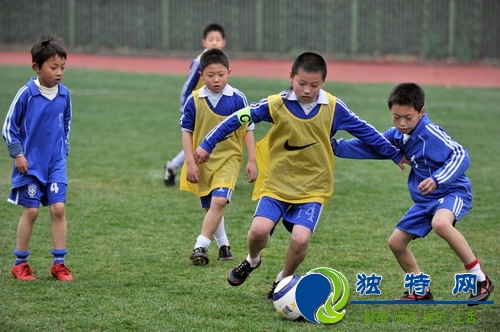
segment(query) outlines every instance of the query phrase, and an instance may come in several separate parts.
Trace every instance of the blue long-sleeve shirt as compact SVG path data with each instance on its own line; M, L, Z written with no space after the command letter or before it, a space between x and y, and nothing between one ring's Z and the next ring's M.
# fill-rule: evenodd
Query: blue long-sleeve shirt
M359 117L348 108L344 102L337 98L335 108L334 117L330 132L330 137L333 137L338 130L344 130L361 140L387 158L393 160L396 164L402 159L403 154L396 148L371 125ZM228 134L239 128L241 124L236 113L223 121L208 134L200 146L208 152L211 153L217 143L224 139ZM280 93L284 103L293 115L300 119L309 119L316 116L322 104L328 103L328 100L323 90L320 91L317 101L318 103L307 115L303 109L295 94L286 89ZM263 121L273 123L268 104L268 99L265 98L250 105L250 113L252 122L257 123Z
M17 93L9 109L2 128L2 134L12 158L23 152L29 164L28 174L21 174L13 166L12 181L12 188L17 188L30 182L32 177L36 177L44 185L49 181L67 183L66 167L66 158L69 153L69 138L72 112L69 90L59 82L57 94L52 101L42 95L34 80L30 79Z
M428 116L425 114L411 133L409 139L404 143L404 135L394 127L390 128L382 135L404 153L413 165L408 178L408 186L412 200L417 203L438 199L451 193L455 193L472 197L472 190L470 181L464 173L471 164L467 150L458 143L450 138L444 130L429 120ZM335 155L339 157L357 159L388 159L359 140L355 139L345 140L332 141ZM433 193L423 196L418 189L418 184L429 177L433 178L437 186Z
M180 108L179 110L182 114L184 105L187 100L197 86L201 88L200 79L201 79L200 74L200 62L201 56L206 50L206 49L191 62L188 76L181 90L180 97Z

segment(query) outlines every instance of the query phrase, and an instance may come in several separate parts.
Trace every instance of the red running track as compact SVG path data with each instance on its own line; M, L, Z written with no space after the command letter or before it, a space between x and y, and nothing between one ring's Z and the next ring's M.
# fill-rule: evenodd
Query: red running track
M459 86L500 88L500 66L471 65L423 64L417 64L362 62L351 62L329 61L327 81L336 82L361 83L390 83L413 82L423 85ZM146 73L187 75L191 60L190 58L105 56L101 55L75 53L68 55L67 67ZM292 60L231 59L232 77L288 78ZM31 66L31 56L29 52L0 52L0 65L10 65Z

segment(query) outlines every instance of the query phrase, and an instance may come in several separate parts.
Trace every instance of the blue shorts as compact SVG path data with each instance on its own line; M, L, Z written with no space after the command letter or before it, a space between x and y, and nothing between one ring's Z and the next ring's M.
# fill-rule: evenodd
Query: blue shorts
M470 211L471 207L469 203L464 201L460 197L453 195L449 195L442 198L430 202L426 204L416 204L411 207L395 227L399 229L411 234L413 234L417 237L425 237L432 229L432 220L437 210L442 209L450 210L455 216L455 221L459 220L463 217Z
M208 195L204 196L200 198L200 204L201 208L205 208L206 209L210 208L211 202L212 197L225 197L227 200L228 205L229 203L233 192L234 191L230 189L225 187L222 187L215 189Z
M293 204L281 201L265 196L259 199L254 216L254 217L258 216L270 219L277 224L283 217L283 224L288 231L291 232L295 224L301 225L308 228L313 232L314 232L320 217L322 211L323 205L317 202L313 202L298 204ZM276 225L271 232L272 234Z
M44 187L34 178L30 183L18 188L12 189L8 201L13 204L31 208L39 208L40 203L44 206L48 206L60 202L66 203L67 184L58 182L47 183Z

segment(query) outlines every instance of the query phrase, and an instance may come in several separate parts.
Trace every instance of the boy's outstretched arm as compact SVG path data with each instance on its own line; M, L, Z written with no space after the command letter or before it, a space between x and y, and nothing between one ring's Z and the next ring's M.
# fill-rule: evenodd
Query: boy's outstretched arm
M390 158L379 153L374 150L367 144L356 138L347 140L343 139L336 140L334 137L331 141L333 150L335 156L343 158L356 159L390 159ZM397 163L398 167L404 172L406 172L405 164L412 166L405 154L401 159Z
M196 163L202 163L208 161L209 157L216 145L218 143L227 137L231 133L238 129L242 125L252 120L250 114L250 108L246 107L234 113L221 122L208 133L205 138L200 145L194 152L193 156Z

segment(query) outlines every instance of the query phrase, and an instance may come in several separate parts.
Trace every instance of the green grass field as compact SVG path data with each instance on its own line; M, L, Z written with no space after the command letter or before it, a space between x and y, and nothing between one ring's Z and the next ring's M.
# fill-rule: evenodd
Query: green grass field
M273 305L263 300L277 273L281 270L289 235L280 225L263 253L263 263L241 287L231 287L226 280L227 272L246 256L246 235L256 203L251 200L252 187L241 174L231 203L226 210L226 226L236 260L232 262L218 262L216 246L213 242L209 252L210 264L203 267L192 266L188 258L200 229L204 212L198 208L198 199L192 194L164 186L162 176L164 161L174 156L181 148L178 105L178 94L185 77L110 72L68 68L63 82L72 92L73 114L67 209L68 227L68 264L76 279L69 283L57 282L50 274L51 257L50 220L47 207L41 209L30 244L30 264L37 272L37 282L22 282L14 279L11 273L17 225L22 209L6 202L10 187L11 160L5 147L0 157L0 331L399 331L500 331L499 287L490 298L496 304L471 307L460 305L347 305L346 317L335 326L285 321L276 314ZM403 294L404 275L387 247L387 239L399 219L411 204L406 186L406 176L391 161L363 161L336 159L335 194L325 209L311 242L308 256L296 273L303 274L316 267L326 266L340 271L349 281L352 300L391 300ZM427 94L426 109L430 117L469 150L472 164L467 174L471 178L475 197L473 211L456 226L464 234L492 280L500 287L500 196L499 192L500 136L500 90L423 86ZM464 272L462 264L442 239L432 233L423 240L414 241L411 246L423 272L431 276L434 296L439 300L467 300L468 294L452 295L455 274ZM325 89L342 99L356 113L382 131L392 125L385 101L393 85L372 85L327 83ZM27 67L0 67L0 114L2 123L15 93L34 73ZM244 92L251 103L288 87L288 80L231 78L230 83ZM380 297L362 296L355 292L356 273L383 275ZM256 139L262 138L268 128L268 124L256 124ZM336 137L350 137L345 133L338 133ZM414 322L400 318L414 316Z

